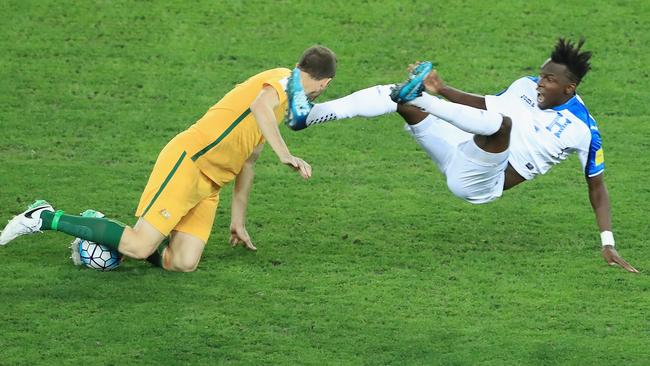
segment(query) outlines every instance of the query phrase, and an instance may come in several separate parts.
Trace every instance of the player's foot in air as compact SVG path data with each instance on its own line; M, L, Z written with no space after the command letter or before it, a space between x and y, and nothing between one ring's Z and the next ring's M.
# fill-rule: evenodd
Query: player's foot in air
M71 254L70 258L75 266L79 266L82 264L79 245L81 239L75 238L70 246ZM88 209L80 214L83 217L89 217L102 218L106 216L102 213L91 209Z
M392 89L390 97L396 103L401 104L409 102L422 95L424 88L423 81L432 69L432 63L427 61L418 64L410 73L408 78L405 82L395 85Z
M0 245L5 245L14 239L20 236L33 233L40 232L42 221L40 216L43 211L55 212L53 208L50 204L43 200L38 200L29 206L27 210L17 215L9 221L0 234Z
M288 107L285 123L291 130L300 130L308 127L306 122L313 105L309 100L302 85L301 80L300 69L294 68L288 81L287 89Z

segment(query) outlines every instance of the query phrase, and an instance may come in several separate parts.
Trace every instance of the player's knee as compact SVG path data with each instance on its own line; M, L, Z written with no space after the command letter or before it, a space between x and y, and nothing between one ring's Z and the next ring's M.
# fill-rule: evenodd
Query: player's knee
M183 272L191 272L195 271L198 266L200 258L196 258L191 256L185 255L175 255L170 252L171 256L166 263L165 269L170 271Z
M497 133L503 135L510 135L510 134L512 127L512 121L509 117L505 116L504 116L501 123L500 127Z
M164 268L169 271L180 272L193 272L197 269L198 265L198 262L190 263L192 262L180 262L182 263L174 262L170 262L170 266Z

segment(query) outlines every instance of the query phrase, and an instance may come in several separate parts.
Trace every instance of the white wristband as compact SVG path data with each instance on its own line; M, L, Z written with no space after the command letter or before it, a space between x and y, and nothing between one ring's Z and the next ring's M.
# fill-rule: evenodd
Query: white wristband
M610 245L613 246L615 245L615 241L613 235L614 234L610 231L604 231L600 233L602 246Z

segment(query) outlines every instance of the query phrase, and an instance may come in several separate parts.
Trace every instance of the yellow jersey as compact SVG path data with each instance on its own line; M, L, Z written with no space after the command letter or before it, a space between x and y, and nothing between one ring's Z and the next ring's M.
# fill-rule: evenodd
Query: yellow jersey
M274 111L277 121L281 122L287 109L286 83L291 71L286 68L277 68L262 72L239 84L208 110L206 114L187 130L181 134L186 146L187 154L203 173L220 187L234 179L256 146L263 142L263 136L251 111L250 106L265 85L269 85L277 91L280 102Z

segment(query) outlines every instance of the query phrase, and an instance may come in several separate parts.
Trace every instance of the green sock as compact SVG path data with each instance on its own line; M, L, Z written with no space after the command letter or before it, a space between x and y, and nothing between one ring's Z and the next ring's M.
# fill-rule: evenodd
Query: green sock
M67 215L60 211L54 212L44 211L41 213L42 225L41 230L54 230L110 247L116 251L126 225L115 221L104 218L86 217Z
M169 238L165 238L158 247L156 251L147 258L146 261L157 267L164 268L163 265L163 253L165 249L168 246L169 242Z
M42 222L41 230L52 230L51 226L53 217L55 213L45 210L43 210L40 217L42 221Z

